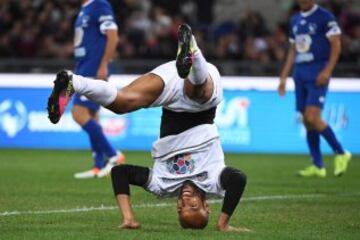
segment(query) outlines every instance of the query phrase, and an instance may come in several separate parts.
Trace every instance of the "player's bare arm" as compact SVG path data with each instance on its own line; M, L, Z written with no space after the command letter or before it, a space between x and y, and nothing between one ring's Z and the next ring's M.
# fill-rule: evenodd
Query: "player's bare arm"
M133 212L130 200L130 196L126 194L120 194L116 196L116 201L121 214L123 218L123 222L119 225L119 228L124 229L137 229L141 227L140 223L135 219L135 216Z
M290 46L287 55L285 63L280 76L280 80L278 88L278 93L280 96L284 96L286 92L286 82L293 65L294 61L295 53L295 45L294 43L290 43Z
M104 53L101 60L99 67L97 71L96 78L99 79L106 80L108 76L108 65L112 60L116 51L116 49L118 41L118 34L116 29L107 29L105 33L107 40L105 47Z
M329 37L328 39L330 43L330 54L328 62L324 69L320 72L317 78L316 82L318 86L323 86L327 85L329 81L333 71L338 61L341 51L341 43L340 34L336 35L334 35Z
M222 172L220 176L220 183L222 187L226 190L221 211L217 223L217 229L220 231L229 231L246 232L250 232L250 230L246 228L242 227L234 227L229 224L231 216L232 216L239 203L246 186L247 178L245 174L239 170L230 167L226 167Z

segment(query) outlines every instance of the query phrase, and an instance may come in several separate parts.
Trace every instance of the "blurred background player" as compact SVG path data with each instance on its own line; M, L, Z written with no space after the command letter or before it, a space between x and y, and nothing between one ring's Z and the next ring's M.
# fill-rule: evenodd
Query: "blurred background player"
M351 157L350 153L345 151L329 125L321 119L321 115L329 83L330 78L338 60L341 50L341 43L340 41L341 31L333 15L325 9L315 4L315 0L297 0L301 12L293 16L290 23L290 46L285 64L281 73L278 91L282 97L285 93L285 88L287 77L295 61L293 76L295 84L296 108L302 115L306 131L307 141L313 163L314 164L297 173L304 177L325 177L326 173L320 149L320 134L326 140L333 150L336 155L334 165L334 176L341 176L346 170Z
M129 229L136 229L141 226L136 220L131 205L129 184L140 186L158 196L165 197L178 196L177 203L179 222L183 228L205 228L208 222L209 210L205 195L224 197L222 209L217 224L218 231L250 231L245 228L234 228L229 225L230 219L241 198L246 185L246 176L239 170L225 166L224 155L221 145L217 128L214 122L217 105L222 101L223 91L219 72L214 65L207 63L196 43L189 25L180 25L178 32L178 52L176 61L171 61L161 65L149 73L143 75L130 84L119 91L113 84L95 80L90 80L81 76L65 71L58 72L54 88L48 102L49 118L54 123L58 122L71 96L75 92L83 94L116 113L125 113L144 108L162 106L162 112L160 134L160 139L153 143L152 156L155 161L152 169L144 167L128 165L123 165L112 168L112 176L113 188L120 211L123 217L123 222L119 227Z
M113 12L110 4L105 0L81 0L82 6L81 10L77 17L75 24L74 50L75 60L75 73L87 77L99 79L106 81L110 74L110 65L118 43L117 26L113 16ZM85 178L102 177L108 174L111 168L111 164L119 163L124 161L124 155L114 149L106 138L99 123L99 115L100 105L94 102L89 100L83 95L77 94L74 97L72 112L73 118L89 136L94 163L94 167L90 170L73 174L75 178ZM110 164L107 166L107 160Z

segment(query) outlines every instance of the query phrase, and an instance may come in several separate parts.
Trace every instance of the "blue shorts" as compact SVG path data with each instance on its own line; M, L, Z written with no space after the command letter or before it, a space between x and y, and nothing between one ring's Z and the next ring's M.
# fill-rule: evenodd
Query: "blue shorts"
M95 112L99 111L100 107L100 105L90 100L89 100L84 96L77 94L75 94L73 104L75 105L79 105L88 108L90 111Z
M304 111L306 106L316 106L322 109L324 105L326 95L328 90L328 86L324 86L320 87L316 86L316 80L319 73L325 68L326 62L321 62L319 63L297 64L294 69L293 76L295 84L296 110L302 112Z

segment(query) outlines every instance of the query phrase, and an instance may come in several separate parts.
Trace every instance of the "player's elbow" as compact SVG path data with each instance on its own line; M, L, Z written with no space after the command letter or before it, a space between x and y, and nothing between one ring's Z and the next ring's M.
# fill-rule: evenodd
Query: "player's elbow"
M116 180L119 176L123 175L125 169L124 168L125 165L116 165L118 166L114 166L111 170L111 176L113 180Z
M112 40L115 46L117 46L119 42L119 37L117 31L114 35L113 33Z
M230 190L232 189L236 191L241 190L242 192L247 183L247 178L246 174L241 171L240 170L229 167L226 167L222 173L220 178L222 187L226 190Z
M114 29L110 29L112 30L107 30L105 34L106 34L106 36L108 39L109 40L113 42L118 41L118 31Z
M245 187L247 183L247 178L246 174L240 171L239 171L234 180L234 181L240 185L244 186Z
M338 55L340 55L342 51L342 47L341 43L339 43L338 48Z

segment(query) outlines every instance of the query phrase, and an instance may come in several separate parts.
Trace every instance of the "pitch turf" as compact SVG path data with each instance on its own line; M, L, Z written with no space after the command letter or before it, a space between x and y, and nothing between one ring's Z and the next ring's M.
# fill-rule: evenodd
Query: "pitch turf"
M295 176L295 171L309 164L306 156L275 155L241 155L227 154L226 159L227 165L234 166L245 171L248 176L248 184L243 200L233 216L232 221L233 226L245 226L252 229L252 233L241 234L237 233L220 233L215 230L215 224L221 203L211 203L211 217L209 225L205 231L181 230L177 222L174 200L160 200L138 188L131 190L137 218L142 224L142 230L117 230L120 219L111 190L110 179L74 180L72 174L76 171L84 170L91 164L89 151L41 151L19 150L0 150L0 239L148 239L301 239L360 239L360 157L353 157L348 173L339 179L332 176L332 160L327 156L326 163L329 175L326 179L302 179ZM152 162L149 153L130 152L126 154L128 163L151 166Z

